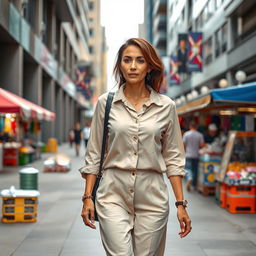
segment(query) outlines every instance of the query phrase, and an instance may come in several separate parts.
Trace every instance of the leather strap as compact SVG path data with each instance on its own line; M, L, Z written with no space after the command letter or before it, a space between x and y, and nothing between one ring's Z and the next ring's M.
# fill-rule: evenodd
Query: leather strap
M108 133L108 127L109 115L113 99L114 95L114 92L109 92L106 103L105 110L104 125L103 134L102 145L101 152L101 156L99 172L98 176L102 176L102 169L104 158L106 147L106 141Z

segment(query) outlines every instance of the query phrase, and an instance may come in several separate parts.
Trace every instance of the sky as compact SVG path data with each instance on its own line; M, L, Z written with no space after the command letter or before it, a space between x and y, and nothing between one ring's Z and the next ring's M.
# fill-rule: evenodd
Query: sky
M106 37L108 49L107 58L108 88L111 88L116 84L112 75L114 63L115 58L118 50L123 43L128 39L132 37L138 37L138 24L143 23L144 17L144 0L101 0L101 23L106 29Z

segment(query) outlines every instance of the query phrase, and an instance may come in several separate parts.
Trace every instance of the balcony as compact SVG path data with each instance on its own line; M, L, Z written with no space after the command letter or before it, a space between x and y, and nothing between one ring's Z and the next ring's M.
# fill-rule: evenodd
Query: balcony
M167 37L165 32L156 32L154 35L153 40L153 44L157 49L158 47L158 50L162 52L165 51L166 51L166 41Z
M153 30L155 31L162 30L164 30L162 29L166 30L167 23L167 19L166 15L162 15L160 14L159 16L158 14L154 20Z
M153 16L157 15L159 13L166 13L167 5L167 0L158 0L156 1L155 2L153 12Z
M72 5L71 0L51 0L54 4L56 8L56 11L57 15L61 21L66 22L71 22L73 21L72 16L70 10L70 5Z

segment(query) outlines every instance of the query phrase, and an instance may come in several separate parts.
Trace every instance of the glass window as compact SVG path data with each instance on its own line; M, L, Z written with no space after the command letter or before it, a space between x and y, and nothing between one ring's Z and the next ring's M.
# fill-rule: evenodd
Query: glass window
M222 3L222 0L216 0L216 8L219 8Z
M221 53L221 41L222 41L221 39L222 35L221 30L220 28L215 34L215 57L218 57Z
M204 22L207 22L209 18L208 6L207 4L204 8L203 13Z
M206 65L212 62L212 51L213 53L212 46L212 37L211 37L205 42L204 47L204 54L205 58L204 56L205 63Z
M92 10L94 9L94 2L90 1L89 4L89 9Z
M94 52L94 47L93 46L89 46L89 51L92 55Z
M209 0L208 5L208 14L209 18L212 16L215 10L215 0Z
M227 50L227 44L228 30L228 26L226 22L222 27L221 31L222 33L222 42L221 51L224 52Z

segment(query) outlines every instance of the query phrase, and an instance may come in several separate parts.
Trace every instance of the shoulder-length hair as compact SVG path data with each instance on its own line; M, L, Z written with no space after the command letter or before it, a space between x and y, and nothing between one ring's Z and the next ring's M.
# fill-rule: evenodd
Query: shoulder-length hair
M120 48L117 54L116 62L114 68L113 73L119 87L124 83L126 82L121 70L121 66L122 56L125 49L130 45L137 46L141 51L151 70L145 79L145 83L150 86L157 92L159 92L163 80L164 72L164 67L162 62L156 51L152 45L148 42L145 40L141 38L131 38L126 41Z

